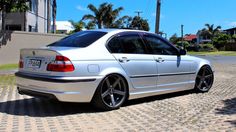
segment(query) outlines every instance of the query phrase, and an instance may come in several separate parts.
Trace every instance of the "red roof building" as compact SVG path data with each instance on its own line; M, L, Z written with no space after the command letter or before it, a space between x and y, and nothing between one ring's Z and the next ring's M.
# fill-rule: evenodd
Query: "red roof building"
M195 44L197 41L197 35L193 34L188 34L184 36L184 40L190 42L188 43L192 43Z

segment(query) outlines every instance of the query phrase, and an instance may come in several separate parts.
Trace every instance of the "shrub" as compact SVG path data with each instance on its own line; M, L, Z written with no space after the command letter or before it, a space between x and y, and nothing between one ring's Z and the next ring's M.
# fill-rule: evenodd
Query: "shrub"
M182 41L178 41L176 45L177 45L178 48L181 48L183 45L185 49L186 47L186 49L190 46L189 42L185 41L184 40L182 45Z

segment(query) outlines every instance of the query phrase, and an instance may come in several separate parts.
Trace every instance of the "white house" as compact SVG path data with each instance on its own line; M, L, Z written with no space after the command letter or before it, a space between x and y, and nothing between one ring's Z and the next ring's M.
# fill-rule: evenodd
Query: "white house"
M56 29L57 33L59 33L64 34L69 33L74 30L74 28L72 24L70 23L72 22L66 21L56 21Z

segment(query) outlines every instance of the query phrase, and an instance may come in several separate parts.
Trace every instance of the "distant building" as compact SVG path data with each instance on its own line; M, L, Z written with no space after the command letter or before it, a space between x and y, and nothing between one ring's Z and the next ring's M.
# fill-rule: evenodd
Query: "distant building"
M56 21L56 29L57 33L64 34L70 33L70 32L74 30L74 28L72 24L70 23L72 22L66 21Z
M20 12L11 13L7 13L6 16L5 21L6 19L6 30L14 30L31 32L35 32L46 33L47 31L47 10L47 0L31 0L28 2L29 6L29 10L25 12L20 13ZM0 17L0 24L2 23L2 19ZM0 15L1 17L1 12Z
M184 40L190 43L191 44L196 44L197 42L197 35L193 34L187 34L184 36Z
M226 34L231 35L235 35L236 33L236 27L235 27L233 28L232 28L224 30L226 33Z
M201 30L200 29L197 33L197 44L202 44L211 43L211 41L210 36L206 35L203 35Z

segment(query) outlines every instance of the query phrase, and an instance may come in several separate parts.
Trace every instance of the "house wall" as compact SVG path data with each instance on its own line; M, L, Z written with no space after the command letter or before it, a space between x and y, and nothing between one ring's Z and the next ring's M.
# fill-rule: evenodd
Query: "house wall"
M25 48L36 48L43 47L49 44L65 37L66 35L47 34L41 33L25 32L19 31L15 31L13 32L7 32L5 36L6 36L6 41L7 43L1 46L0 51L0 65L5 64L13 64L18 63L19 57L19 53L20 49ZM0 35L1 37L1 33Z
M47 0L31 0L32 2L31 10L27 11L26 14L26 31L29 31L29 26L33 27L33 32L46 33L47 31ZM22 29L20 30L24 31L24 24L25 18L24 14L26 13L8 13L6 16L6 25L21 25Z

